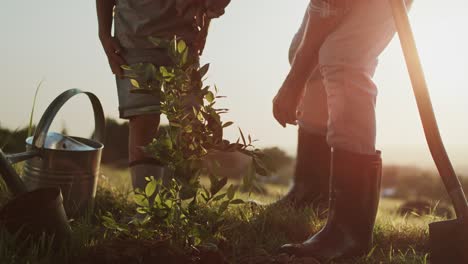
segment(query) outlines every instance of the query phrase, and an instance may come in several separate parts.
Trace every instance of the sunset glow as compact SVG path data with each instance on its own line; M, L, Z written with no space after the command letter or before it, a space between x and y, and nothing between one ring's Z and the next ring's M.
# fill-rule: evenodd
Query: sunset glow
M65 89L78 88L94 92L101 100L107 115L114 118L118 116L114 79L109 70L105 56L98 42L94 4L86 1L68 1L46 0L36 2L8 1L0 11L0 20L4 33L0 47L4 54L0 65L2 89L0 100L1 125L13 129L26 126L36 85L44 79L43 88L40 92L35 121L53 98ZM271 101L288 71L287 53L290 42L302 19L307 0L287 1L257 0L233 0L224 17L213 23L203 60L211 63L211 71L208 82L217 84L221 94L228 97L218 103L232 110L223 118L232 120L259 142L259 146L279 146L294 154L296 138L296 127L283 129L275 123L271 113ZM411 20L443 138L457 168L465 169L464 157L468 154L468 73L468 36L466 32L468 3L462 0L454 0L448 5L435 0L416 1L411 12ZM382 56L376 78L380 91L378 107L378 146L383 149L387 161L405 164L409 163L425 166L431 165L408 76L399 44L395 39ZM91 112L85 99L80 99L65 108L54 128L60 129L65 125L70 132L87 136L92 129ZM232 139L238 136L237 127L232 127L228 134Z

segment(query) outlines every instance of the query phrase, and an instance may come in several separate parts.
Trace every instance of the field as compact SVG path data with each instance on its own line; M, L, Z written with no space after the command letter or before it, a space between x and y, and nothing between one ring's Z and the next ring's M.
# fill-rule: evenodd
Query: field
M310 234L318 231L325 222L325 218L318 215L310 209L298 210L291 208L273 208L253 206L249 203L238 205L231 205L221 218L215 211L219 209L219 205L201 206L193 213L192 219L203 228L198 229L212 234L198 234L201 240L196 247L188 248L180 241L186 241L186 236L192 232L175 223L162 229L157 225L147 225L143 228L132 228L121 220L134 214L135 206L131 199L127 171L104 166L100 180L95 215L84 219L77 219L71 222L74 231L71 244L55 246L48 240L32 243L17 241L2 230L0 236L0 255L1 263L175 263L315 263L308 259L300 259L276 254L278 247L287 242L304 240ZM428 263L428 255L426 246L429 222L441 219L434 216L397 215L397 209L401 201L394 199L382 199L375 229L375 247L368 255L361 258L344 260L339 263ZM266 202L274 201L286 190L286 186L269 184L266 187L268 194L263 196L238 192L236 198ZM107 216L112 213L116 228L105 227L103 217ZM1 200L7 200L4 195Z

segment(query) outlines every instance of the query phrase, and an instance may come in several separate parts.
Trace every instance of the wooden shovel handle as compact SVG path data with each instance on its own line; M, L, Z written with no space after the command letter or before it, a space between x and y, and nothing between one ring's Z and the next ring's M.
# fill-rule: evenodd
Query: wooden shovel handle
M395 23L406 62L416 100L426 139L434 161L441 177L453 203L458 218L463 218L468 219L468 206L464 192L447 154L441 137L433 109L429 92L420 60L416 46L414 37L409 20L405 0L389 0L391 5Z

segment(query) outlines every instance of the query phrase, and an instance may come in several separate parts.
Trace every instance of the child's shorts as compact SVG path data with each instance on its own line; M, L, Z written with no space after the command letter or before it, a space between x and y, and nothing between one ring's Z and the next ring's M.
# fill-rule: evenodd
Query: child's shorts
M130 79L126 78L122 79L116 78L117 90L118 94L120 118L129 119L134 116L153 114L160 114L160 97L157 93L149 94L144 94L131 92L133 89ZM151 63L158 67L162 65L172 65L171 60L165 52L165 50L157 49L128 49L123 52L123 56L129 66L139 63Z

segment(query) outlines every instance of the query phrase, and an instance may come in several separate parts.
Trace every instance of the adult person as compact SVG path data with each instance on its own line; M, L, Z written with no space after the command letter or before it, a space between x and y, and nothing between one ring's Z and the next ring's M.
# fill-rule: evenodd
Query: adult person
M145 177L151 175L157 178L162 178L164 174L164 167L159 161L147 156L142 148L149 144L155 138L160 121L160 97L153 95L131 93L132 87L129 79L125 78L121 66L139 63L152 63L157 66L170 66L171 62L164 49L158 49L149 41L149 37L171 40L175 37L182 39L186 42L194 57L198 58L204 45L205 39L201 17L202 13L208 20L222 15L230 0L96 0L97 12L99 27L99 37L108 59L111 70L116 76L119 104L120 117L129 120L129 164L132 182L134 189L143 189L146 185ZM110 32L114 21L114 36Z
M329 206L327 223L323 229L302 243L283 245L281 251L299 256L314 257L323 261L361 255L369 251L372 245L372 236L379 200L382 163L381 153L375 149L376 133L375 111L377 94L377 88L372 79L377 66L378 57L394 36L395 30L389 1L359 0L311 0L307 11L309 15L304 34L293 61L290 72L273 101L273 112L276 119L282 126L298 123L305 127L319 130L325 127L328 144L331 148ZM311 89L320 89L320 86L305 86L316 67L320 72L325 92L323 97L306 96L302 103L304 112L297 115L297 108L305 88L307 87L306 95ZM311 114L315 111L322 113L328 111L328 116L315 120ZM317 108L326 100L326 111Z

